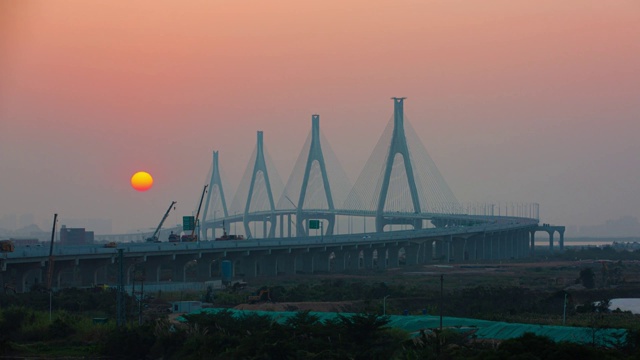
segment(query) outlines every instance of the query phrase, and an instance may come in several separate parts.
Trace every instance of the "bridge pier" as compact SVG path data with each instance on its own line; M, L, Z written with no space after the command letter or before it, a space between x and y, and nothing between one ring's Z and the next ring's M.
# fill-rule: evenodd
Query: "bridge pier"
M422 264L426 264L432 261L432 247L433 249L432 241L424 240L419 243L418 258L418 263Z
M477 261L478 252L477 249L477 236L472 236L468 238L467 237L465 248L464 261Z
M454 258L449 260L453 260L455 262L462 262L464 259L466 241L465 238L459 237L453 237L451 243L453 249L452 253Z
M328 273L330 268L329 252L320 250L320 251L313 252L314 257L313 264L313 269L312 273L316 273L319 272L324 273Z
M371 269L374 267L373 260L373 248L369 247L362 249L363 259L362 268L365 269Z
M296 269L306 274L312 274L314 270L314 258L313 253L308 250L310 249L305 249L305 251L301 253L299 257L296 257Z
M405 252L405 260L406 266L414 266L418 264L419 264L418 257L420 246L419 244L413 243L408 243L404 246Z
M289 249L288 251L284 252L279 252L276 256L278 271L288 276L296 276L296 254Z
M490 234L489 242L490 248L491 260L496 260L501 258L500 255L500 233L498 232L494 232Z
M244 255L239 261L239 265L243 273L245 279L250 279L258 277L259 269L258 256L252 253Z
M2 285L5 292L9 289L15 289L16 292L28 292L32 283L29 283L29 279L33 276L34 282L42 283L46 273L46 268L41 267L39 263L24 264L18 264L12 268L9 272L2 272Z
M162 265L169 263L173 260L173 256L159 256L149 257L145 256L143 259L144 263L145 271L148 281L155 282L161 282L162 270ZM171 280L173 281L173 269L171 277L172 276Z
M211 254L203 254L201 253L196 265L196 281L207 281L211 280L214 276L215 273L219 278L221 274L221 254L217 253ZM213 270L214 265L217 269Z
M258 257L259 267L259 276L278 276L278 267L277 256L272 254L271 251L267 251Z
M99 260L81 261L80 265L81 269L80 274L81 275L80 282L80 286L89 286L107 282L107 269L111 262L110 260L105 259L103 260ZM99 281L99 273L102 269L103 273L103 277L100 279L103 281Z
M395 268L399 267L399 247L395 245L394 245L387 246L388 265L387 263L388 268Z
M347 268L348 259L349 253L348 251L339 250L335 250L333 251L334 257L333 261L331 264L330 272L335 273L339 273L344 272Z

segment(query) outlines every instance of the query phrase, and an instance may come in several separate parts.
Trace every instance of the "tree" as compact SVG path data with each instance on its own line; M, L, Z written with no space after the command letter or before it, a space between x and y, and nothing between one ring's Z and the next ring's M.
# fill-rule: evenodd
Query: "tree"
M590 268L585 268L581 270L579 275L579 279L583 286L584 286L589 289L593 289L595 286L595 275L592 269Z

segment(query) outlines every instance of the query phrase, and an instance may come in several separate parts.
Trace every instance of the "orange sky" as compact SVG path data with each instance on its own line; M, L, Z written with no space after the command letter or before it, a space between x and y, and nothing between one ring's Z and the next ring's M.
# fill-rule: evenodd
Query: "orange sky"
M247 164L258 130L265 131L265 144L285 181L310 129L311 114L321 114L321 128L352 179L356 178L392 113L391 96L408 96L405 113L460 201L540 202L543 221L569 225L587 225L626 215L640 217L640 168L638 135L640 131L640 3L636 1L541 0L463 1L283 1L275 2L251 1L54 1L5 1L0 4L0 181L2 187L0 217L10 213L34 212L38 219L48 219L54 211L70 218L113 218L116 232L155 226L168 202L177 200L186 213L198 200L213 150L219 150L223 174L233 189ZM149 170L156 180L153 190L138 194L129 187L130 175L137 170Z

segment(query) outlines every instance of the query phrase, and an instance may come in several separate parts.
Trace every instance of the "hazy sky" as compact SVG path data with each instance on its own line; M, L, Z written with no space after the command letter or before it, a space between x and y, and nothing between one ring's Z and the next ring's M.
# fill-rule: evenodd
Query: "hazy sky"
M416 0L230 1L40 1L0 0L0 216L33 212L39 223L49 224L54 212L64 218L112 218L115 232L155 227L172 199L179 203L168 223L178 222L181 215L190 215L198 200L210 166L212 150L219 150L223 176L234 189L255 146L256 131L264 130L264 141L281 177L286 181L311 127L311 114L320 114L321 128L353 182L358 175L393 112L391 96L406 96L405 113L451 188L461 202L540 202L541 221L565 225L588 225L627 215L640 218L640 2L636 0L488 0ZM147 170L156 178L152 190L142 193L132 190L128 179L136 170Z

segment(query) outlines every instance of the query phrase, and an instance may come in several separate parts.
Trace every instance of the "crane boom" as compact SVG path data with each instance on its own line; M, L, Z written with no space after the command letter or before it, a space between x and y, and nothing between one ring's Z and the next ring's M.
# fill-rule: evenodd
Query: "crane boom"
M173 207L177 202L176 201L172 201L172 202L167 210L164 215L162 219L154 232L152 236L146 239L147 242L154 242L158 241L158 235L161 228L163 224L167 218L170 212Z
M203 191L201 197L198 209L196 214L195 221L195 225L193 229L192 228L191 239L195 240L197 239L195 236L195 231L198 224L198 220L204 196L208 185L204 185Z
M55 236L55 232L57 219L58 214L57 213L53 215L55 216L54 217L52 229L50 245L50 249L48 262L47 277L47 290L51 290L52 286L53 272L54 261L53 250Z

